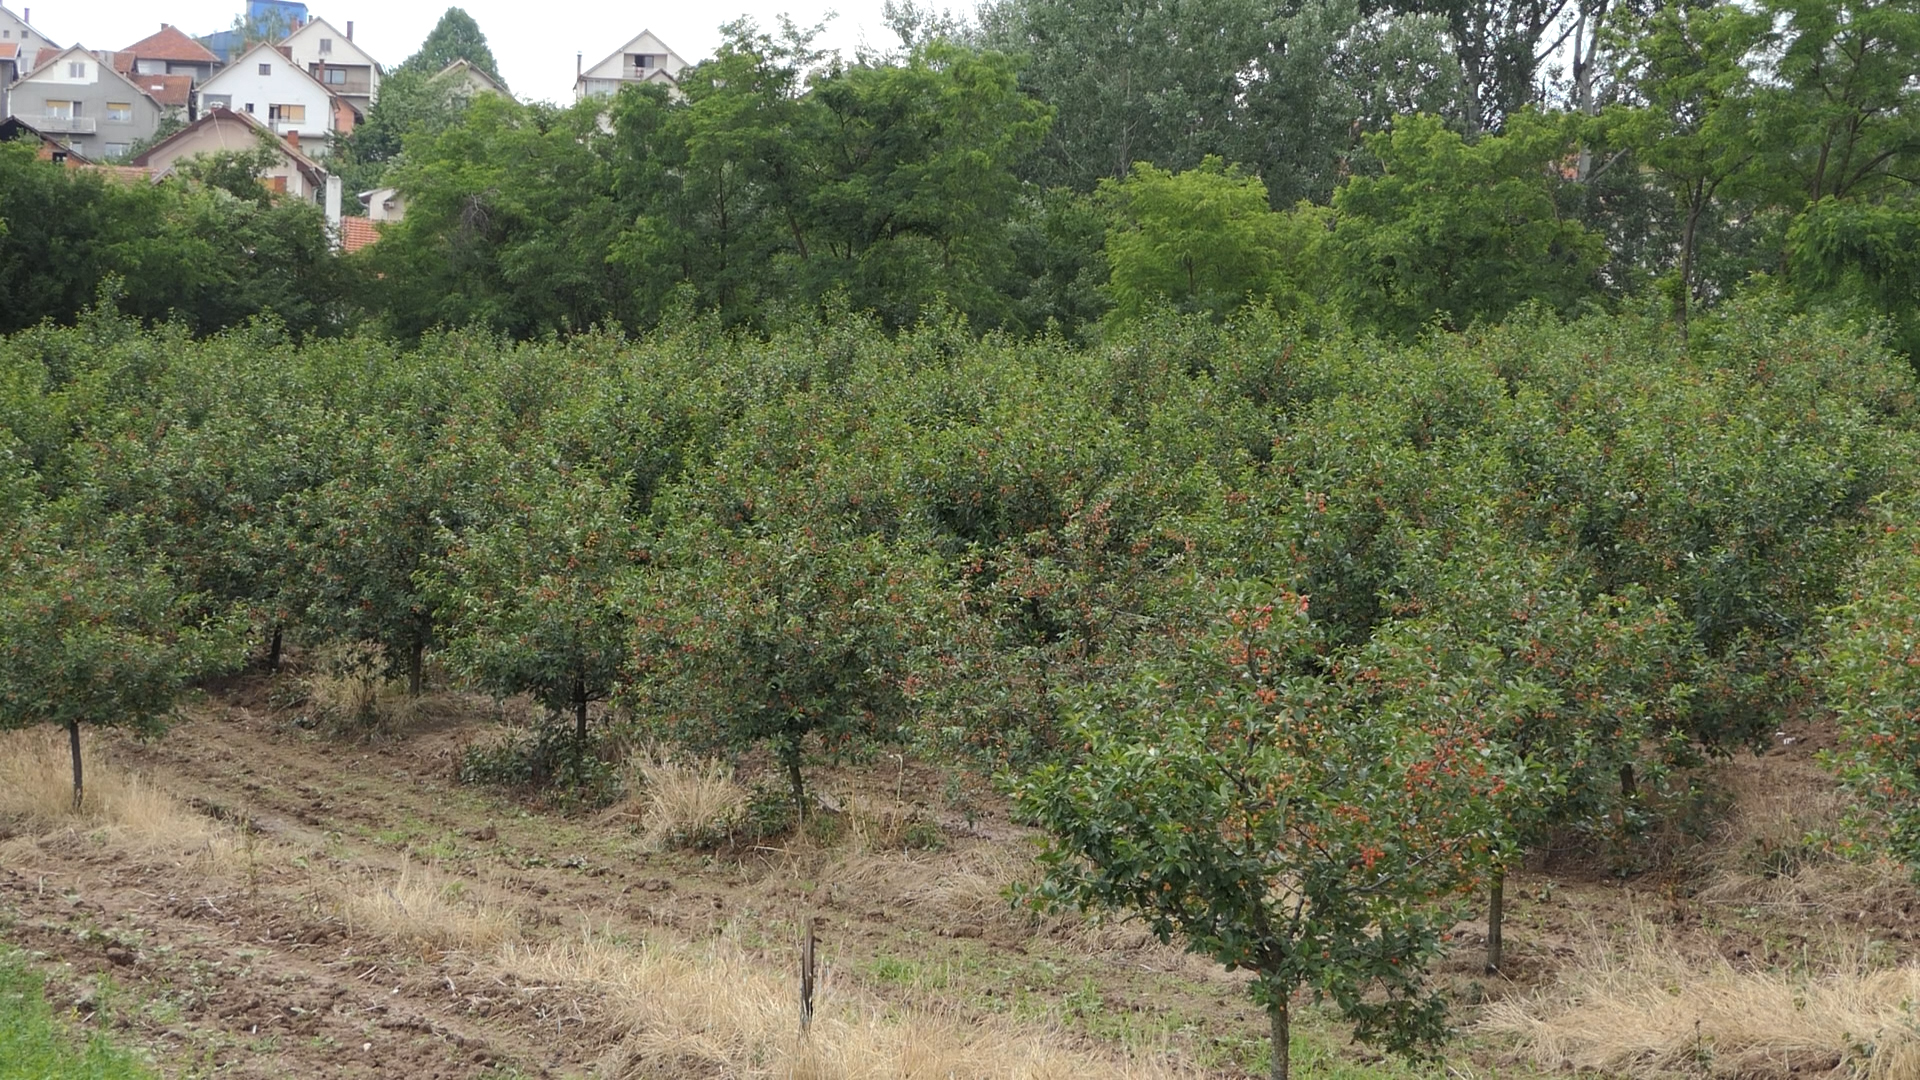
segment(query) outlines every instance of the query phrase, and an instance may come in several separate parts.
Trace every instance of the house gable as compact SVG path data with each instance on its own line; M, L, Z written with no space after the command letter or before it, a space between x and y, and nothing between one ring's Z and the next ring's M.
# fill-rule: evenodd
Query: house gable
M337 111L339 103L328 89L277 48L262 43L249 50L200 86L200 103L204 112L219 108L250 114L279 135L296 134L318 152L324 153L327 141L339 130Z
M0 44L13 44L17 51L17 65L21 75L33 70L43 49L61 50L59 46L28 24L23 17L0 3Z
M10 88L8 108L46 134L53 135L72 148L98 160L123 154L139 141L152 136L159 126L164 108L148 91L78 44L48 58Z
M575 87L576 99L591 96L611 96L623 83L662 83L676 88L679 75L690 65L651 31L643 31L621 48L591 67L582 69L577 76Z
M317 62L345 66L363 66L385 73L380 64L353 41L322 17L316 17L291 33L280 42L281 47L290 51L295 60L308 67ZM322 51L321 41L329 43L327 51Z

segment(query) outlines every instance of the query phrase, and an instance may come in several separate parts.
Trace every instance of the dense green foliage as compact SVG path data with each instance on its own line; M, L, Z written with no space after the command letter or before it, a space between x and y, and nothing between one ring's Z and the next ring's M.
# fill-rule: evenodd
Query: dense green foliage
M1537 307L1484 329L1394 345L1281 317L1266 303L1230 315L1146 313L1095 347L974 335L954 318L894 330L848 314L761 336L688 314L637 340L609 330L528 345L476 334L428 334L410 350L365 335L297 342L264 321L203 340L97 309L72 328L40 328L0 339L1 507L13 548L6 592L9 723L155 717L194 673L235 660L230 627L249 621L260 654L277 631L304 648L348 642L418 686L434 659L469 686L542 704L547 721L468 769L470 777L606 785L617 746L652 737L719 754L766 753L805 810L804 762L898 745L1006 771L1053 836L1057 899L1132 905L1195 948L1255 971L1269 1007L1311 987L1390 1045L1411 1046L1437 1030L1418 969L1454 905L1538 843L1576 841L1631 869L1641 831L1684 804L1703 758L1764 743L1785 711L1823 707L1827 679L1860 751L1849 773L1874 791L1863 826L1913 813L1880 737L1909 738L1883 641L1838 632L1896 617L1903 590L1876 587L1848 621L1828 619L1855 575L1910 575L1875 506L1913 493L1915 385L1907 364L1858 332L1763 292L1695 318L1685 339L1659 315L1560 317ZM1282 926L1270 905L1289 888L1314 899ZM1368 861L1391 871L1392 889L1369 886Z
M1784 715L1833 711L1844 735L1834 760L1860 800L1854 837L1920 867L1911 527L1884 507L1914 505L1919 12L1914 0L1622 5L1515 0L1309 4L1281 17L1234 0L1187 6L1004 0L975 28L895 7L900 51L826 56L806 28L730 23L720 50L678 80L564 108L432 85L447 58L491 64L476 26L455 10L389 88L341 162L401 188L410 209L369 252L333 259L309 211L261 192L246 157L198 163L161 187L118 187L0 147L0 399L0 528L9 574L0 601L0 722L150 722L196 674L234 663L242 623L263 654L331 644L422 690L435 659L466 685L542 706L540 726L467 761L468 778L607 788L613 755L639 738L776 761L803 816L806 761L902 746L1000 771L1050 837L1045 900L1135 909L1161 934L1253 974L1285 1069L1288 1002L1303 988L1334 1001L1368 1038L1413 1050L1443 1030L1419 969L1463 898L1485 888L1496 943L1503 875L1530 847L1578 842L1628 872L1645 829L1692 802L1705 760L1766 743ZM1560 32L1575 50L1565 79L1539 65Z

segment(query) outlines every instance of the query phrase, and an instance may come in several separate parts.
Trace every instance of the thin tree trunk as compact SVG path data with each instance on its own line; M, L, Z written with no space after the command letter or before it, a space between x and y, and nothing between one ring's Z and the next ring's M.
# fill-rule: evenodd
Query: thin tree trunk
M1504 870L1495 870L1489 889L1486 974L1497 974L1503 961L1504 883Z
M278 674L280 670L283 651L283 628L276 624L273 629L270 644L268 660L268 671L273 674Z
M1631 763L1621 765L1619 772L1621 783L1621 792L1623 799L1630 800L1637 795L1637 783L1634 769Z
M584 745L587 737L588 701L583 679L576 677L574 689L574 695L576 714L576 734L578 741Z
M83 772L79 724L76 718L70 718L67 724L72 762L73 792L72 808L77 813L82 808L83 792Z
M1680 293L1678 299L1677 318L1682 334L1683 348L1689 342L1689 312L1693 291L1693 266L1698 222L1704 211L1703 196L1697 191L1692 205L1689 209L1684 230L1681 266Z
M782 744L780 756L786 768L792 795L799 820L806 821L807 813L801 764L802 757L800 736L789 736Z
M414 640L410 648L408 675L409 679L409 696L420 697L423 689L423 662L425 642L423 638Z
M1272 1080L1288 1080L1290 1049L1290 1028L1289 1003L1286 997L1277 995L1275 1001L1269 1008L1272 1051L1272 1062L1270 1074Z

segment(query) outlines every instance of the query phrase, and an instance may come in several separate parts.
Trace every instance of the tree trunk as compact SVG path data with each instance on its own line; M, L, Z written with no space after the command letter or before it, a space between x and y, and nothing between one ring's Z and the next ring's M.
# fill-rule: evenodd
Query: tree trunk
M808 816L801 765L801 736L794 735L783 740L779 755L787 771L791 793L799 820L805 821Z
M576 734L578 741L584 745L587 738L588 700L583 679L577 676L574 687L574 699L576 714Z
M417 638L411 645L408 663L409 696L419 697L423 689L423 663L425 642L424 638Z
M1290 1034L1289 1002L1286 996L1276 995L1274 1002L1269 1007L1272 1063L1270 1074L1272 1080L1287 1080L1289 1072Z
M1680 290L1678 300L1677 316L1684 348L1689 340L1689 312L1693 291L1693 266L1698 222L1704 211L1703 196L1696 192L1693 204L1689 209L1684 229L1680 273Z
M1624 800L1631 800L1637 795L1637 781L1632 763L1625 763L1620 768L1619 773L1621 784L1621 793Z
M72 808L77 813L82 808L83 790L83 771L81 751L80 732L77 719L70 718L67 724L72 762L73 792Z
M283 627L275 625L272 632L270 643L268 661L268 671L272 674L278 674L280 670L283 651Z
M1486 971L1489 975L1498 973L1503 959L1504 881L1504 870L1495 870L1489 889Z

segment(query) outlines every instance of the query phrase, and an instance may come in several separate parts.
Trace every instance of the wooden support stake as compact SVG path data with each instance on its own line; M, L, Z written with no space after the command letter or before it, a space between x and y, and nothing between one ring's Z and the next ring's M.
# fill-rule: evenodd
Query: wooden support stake
M804 928L800 956L800 1026L803 1033L809 1030L814 1010L814 996L816 969L816 937L813 917L807 917Z

